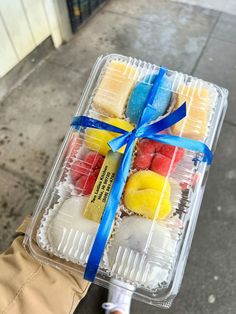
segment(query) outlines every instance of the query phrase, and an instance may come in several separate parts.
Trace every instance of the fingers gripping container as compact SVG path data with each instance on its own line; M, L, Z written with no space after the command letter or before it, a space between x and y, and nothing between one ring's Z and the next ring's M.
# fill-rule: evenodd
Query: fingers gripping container
M96 277L95 283L107 287L111 278L115 279L116 284L125 283L135 288L134 298L158 307L169 308L180 287L206 183L209 167L206 162L200 162L201 154L191 150L180 148L143 138L136 140L130 170ZM27 232L25 240L26 247L36 259L71 273L84 273L99 225L97 217L98 206L86 216L85 209L98 185L109 150L108 142L120 134L103 130L81 127L77 129L70 128L66 136L45 186L34 214L32 223ZM76 116L81 115L97 119L129 131L136 127L145 106L145 102L160 70L158 66L129 57L112 54L99 57L93 68L80 101ZM187 113L186 117L160 133L189 138L203 142L214 152L227 106L227 90L199 79L180 73L167 70L153 102L155 109L152 119L152 123L161 119L175 110L185 101ZM120 148L119 155L124 154L124 149Z

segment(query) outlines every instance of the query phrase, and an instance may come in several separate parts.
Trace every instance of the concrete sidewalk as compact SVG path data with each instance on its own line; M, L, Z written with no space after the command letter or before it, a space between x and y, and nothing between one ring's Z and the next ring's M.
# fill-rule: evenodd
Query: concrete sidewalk
M235 224L236 212L235 208L236 200L235 192L236 188L236 87L236 19L233 15L196 6L163 0L128 0L114 0L108 2L99 12L86 23L68 44L53 52L32 71L32 73L0 103L0 249L6 248L12 238L15 229L25 215L32 212L74 111L92 66L98 56L105 53L114 52L133 56L208 80L229 89L229 107L210 174L193 243L181 291L170 311L162 311L144 304L134 301L132 307L132 313L218 314L236 314L236 254L235 247L236 239ZM88 295L79 306L77 313L103 313L100 304L106 300L106 290L100 287L92 286Z

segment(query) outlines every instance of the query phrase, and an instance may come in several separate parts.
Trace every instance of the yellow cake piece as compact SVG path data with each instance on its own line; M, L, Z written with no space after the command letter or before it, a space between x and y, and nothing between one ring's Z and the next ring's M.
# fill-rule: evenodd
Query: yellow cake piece
M95 151L99 152L100 154L105 156L110 149L109 145L107 143L114 138L121 135L121 134L113 132L98 129L88 128L87 127L85 138L85 143L88 148ZM123 129L127 131L132 131L134 127L130 123L125 120L124 120L117 118L107 118L104 122L108 123ZM124 151L125 147L122 147L119 151L120 153L124 153Z
M180 106L186 101L187 111L187 116L179 122L172 126L172 132L176 135L180 135L189 138L198 140L202 140L206 137L207 131L208 117L210 100L209 97L209 93L208 89L204 88L198 89L199 88L194 88L184 85L179 89L179 93L177 97L175 105L175 110Z
M136 213L144 216L151 219L154 219L156 215L156 211L158 211L157 219L162 219L166 218L169 214L171 210L170 195L171 190L170 185L168 181L165 177L158 174L152 171L148 170L139 171L131 175L128 180L125 188L124 195L124 202L126 207L130 210Z
M122 118L128 98L129 95L137 79L138 70L134 67L122 62L118 61L111 61L107 67L93 99L93 104L96 109L100 112L112 117L117 117Z

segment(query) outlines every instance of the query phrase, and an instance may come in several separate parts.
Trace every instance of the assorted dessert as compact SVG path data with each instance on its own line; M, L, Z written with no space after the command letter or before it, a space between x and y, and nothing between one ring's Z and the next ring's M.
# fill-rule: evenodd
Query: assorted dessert
M145 138L136 141L130 170L107 246L100 267L116 278L153 289L169 282L177 255L177 248L184 226L184 216L187 211L186 199L190 190L194 188L193 183L197 168L193 161L195 155L193 152ZM40 246L49 250L54 254L69 261L85 266L112 186L121 156L124 154L125 146L115 153L111 152L108 142L121 135L115 132L87 127L73 133L67 148L64 164L64 171L58 183L59 199L45 215L43 223L38 232L38 242ZM159 70L156 66L150 70L145 63L137 66L127 58L128 62L117 59L108 60L100 74L85 115L92 117L130 132L137 126L145 108L147 99ZM154 108L150 124L173 111L186 101L188 116L162 133L175 135L203 141L207 136L211 107L212 91L203 86L195 88L189 83L184 83L175 90L173 88L173 74L167 72L162 79L152 104ZM63 188L67 191L62 193Z

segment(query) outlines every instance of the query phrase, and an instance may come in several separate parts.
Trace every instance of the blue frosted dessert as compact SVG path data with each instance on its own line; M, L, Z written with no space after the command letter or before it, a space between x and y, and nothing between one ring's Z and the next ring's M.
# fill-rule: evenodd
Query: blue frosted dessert
M140 118L146 104L145 102L152 87L154 81L157 75L156 74L146 78L144 81L138 83L134 88L129 98L128 104L126 112L127 117L129 117L131 122L137 124ZM172 81L165 75L162 80L159 88L153 103L153 106L157 109L153 116L153 120L157 119L157 118L165 113L170 102L172 93L171 91Z

